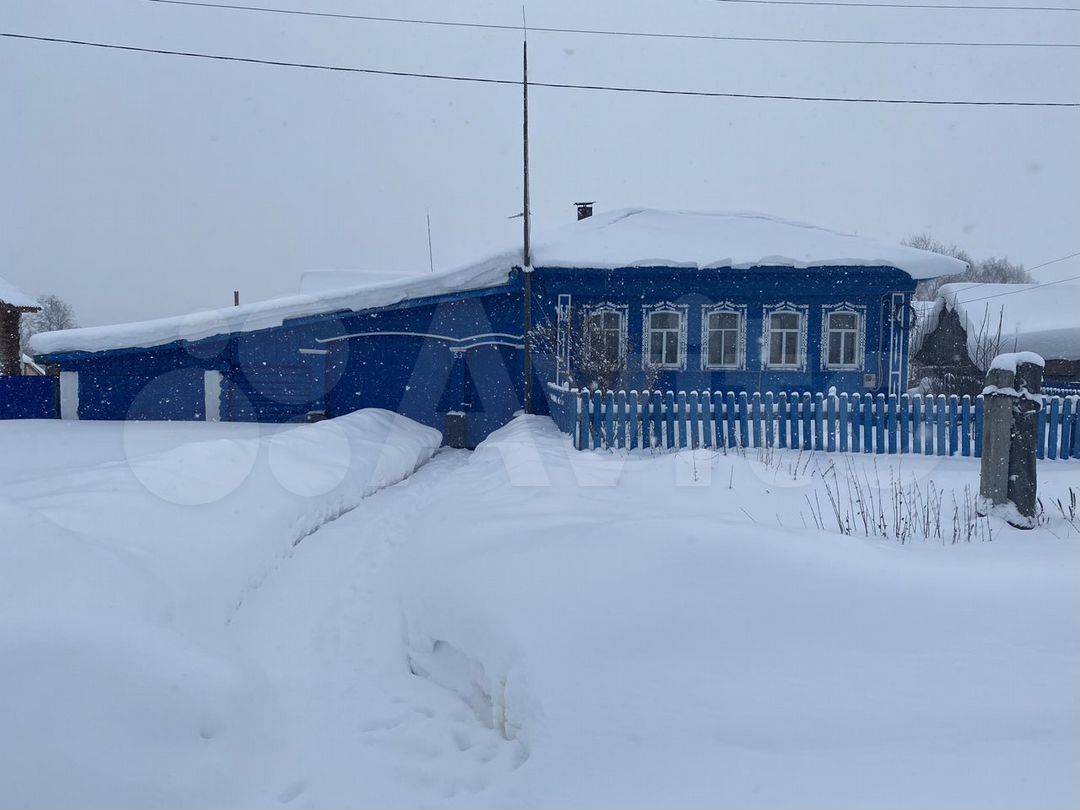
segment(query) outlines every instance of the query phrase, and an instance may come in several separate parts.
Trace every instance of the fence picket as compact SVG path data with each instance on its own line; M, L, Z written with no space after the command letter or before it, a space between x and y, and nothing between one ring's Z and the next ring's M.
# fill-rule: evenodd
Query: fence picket
M771 391L765 393L764 404L765 446L772 449L775 446L774 441L774 396Z
M662 395L660 391L654 390L651 395L651 409L653 421L653 427L652 446L655 448L666 448L667 446L664 441L664 413Z
M1037 433L1037 458L1041 460L1045 457L1045 453L1047 429L1047 416L1045 407L1041 407L1038 412Z
M949 434L948 451L948 455L953 456L958 453L958 397L955 395L950 395L948 401L948 428Z
M1070 458L1070 441L1072 425L1072 408L1073 402L1071 398L1062 398L1061 425L1059 455L1062 460Z
M801 422L801 399L796 392L791 392L789 400L789 444L792 449L801 449L801 445L799 439L799 433Z
M849 442L848 432L849 396L846 392L839 395L838 406L838 425L837 429L839 437L839 452L848 452Z
M936 398L932 395L928 395L924 402L924 455L931 455L934 453L935 438L935 433L934 429L936 420Z
M825 408L824 403L824 398L822 392L817 392L814 396L813 408L814 412L813 424L814 430L814 448L818 451L824 451L825 446L824 441L824 432L823 417Z
M984 398L981 394L976 396L975 405L975 456L981 458L982 454L983 440L984 414Z
M692 449L696 449L701 446L701 442L699 430L700 425L699 402L699 395L697 391L690 391L688 404L689 408L689 445Z
M1046 455L1051 460L1057 459L1058 441L1058 430L1060 417L1059 408L1059 399L1055 397L1050 400L1049 406L1048 423L1047 450Z
M875 431L876 435L875 452L881 454L885 452L886 402L884 393L877 394L875 405Z
M905 454L909 452L910 448L910 428L909 424L910 414L910 396L906 393L900 396L899 405L899 430L900 452Z
M748 400L746 391L741 391L738 396L739 441L739 447L746 448L750 446L750 442L748 422L749 410Z
M675 421L675 403L674 392L670 391L665 392L664 401L665 431L665 449L677 448L676 440Z
M801 445L802 449L809 450L813 450L813 403L811 394L807 392L803 394L801 406L802 414L802 428Z
M897 441L898 427L897 423L898 413L898 400L896 394L890 394L887 401L887 428L888 454L897 454Z
M961 451L963 456L968 457L971 455L971 400L970 395L965 394L962 399L961 404L961 421L962 425L961 446Z
M939 394L937 398L936 407L936 448L938 456L946 455L947 451L946 444L946 421L947 415L946 402L946 398L944 394Z
M687 436L687 396L685 391L679 391L676 398L676 412L675 416L677 427L677 447L682 448L688 447Z
M1072 438L1072 449L1071 454L1072 458L1080 458L1080 400L1075 397L1070 397L1073 403Z
M628 449L633 450L638 447L639 439L639 424L640 420L638 394L637 390L631 390L628 395L629 416L628 427Z

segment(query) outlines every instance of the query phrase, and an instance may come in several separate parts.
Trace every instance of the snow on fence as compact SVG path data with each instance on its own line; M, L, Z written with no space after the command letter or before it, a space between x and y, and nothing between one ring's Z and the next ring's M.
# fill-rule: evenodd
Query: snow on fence
M984 397L928 396L915 395L791 393L676 392L590 392L549 385L547 393L552 416L561 430L572 436L576 449L665 449L739 447L766 447L860 453L982 456ZM1050 459L1080 458L1080 399L1076 396L1044 398L1039 417L1038 457Z

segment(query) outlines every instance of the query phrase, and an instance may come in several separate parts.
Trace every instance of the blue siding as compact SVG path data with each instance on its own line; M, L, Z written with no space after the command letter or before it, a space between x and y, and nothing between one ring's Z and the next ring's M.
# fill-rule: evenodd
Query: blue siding
M447 413L467 413L469 445L479 442L524 407L523 305L521 272L514 269L506 286L414 300L363 312L338 312L292 320L278 327L156 347L51 356L46 361L80 372L80 416L89 419L205 419L204 370L222 372L221 419L281 422L301 419L311 410L334 416L369 406L390 409L445 432ZM735 397L761 404L755 393L808 391L876 394L888 390L890 332L894 326L889 293L911 294L916 284L905 274L890 268L763 268L703 271L653 267L613 270L537 268L533 278L534 323L556 322L558 295L570 295L574 310L605 302L627 307L627 391L645 379L641 364L645 308L666 301L686 309L685 368L663 372L655 389L690 392L686 404L699 424L689 428L696 437L707 420L727 427L729 442L735 441ZM806 366L800 370L764 369L761 340L766 308L783 301L806 308ZM745 309L745 365L734 371L702 368L703 307L729 301ZM858 369L839 371L821 367L823 308L845 302L864 308L864 361ZM554 379L554 357L536 357L532 409L547 414L546 383ZM801 416L793 413L789 425L777 427L782 442ZM733 396L704 400L694 392L725 391ZM864 388L864 374L877 376L876 386ZM645 419L663 419L652 407ZM791 433L791 444L806 442Z
M58 402L57 379L53 377L31 376L0 376L0 419L41 419L56 418L58 414Z

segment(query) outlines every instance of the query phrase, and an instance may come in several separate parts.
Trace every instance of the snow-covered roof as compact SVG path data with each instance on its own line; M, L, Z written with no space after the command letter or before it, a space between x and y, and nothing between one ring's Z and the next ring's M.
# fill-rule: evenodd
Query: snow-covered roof
M705 213L634 208L600 213L590 218L543 233L537 230L532 247L532 263L534 267L608 269L658 266L708 270L773 266L804 268L827 266L888 266L902 270L916 280L962 272L967 266L956 259L912 248L883 244L861 237L750 212ZM523 263L522 250L518 244L481 261L451 270L276 298L263 302L151 321L38 334L31 339L31 349L37 354L161 345L180 339L193 340L235 331L252 331L279 325L286 319L344 310L359 310L390 305L409 299L496 286L507 282L511 269Z
M37 309L40 305L30 296L18 289L15 285L0 277L0 301L16 308L32 308Z
M1033 352L1047 359L1074 360L1080 358L1080 283L1074 282L1052 284L1001 284L953 283L942 285L924 326L917 331L924 336L935 329L944 307L957 312L967 332L969 354L974 357L980 332L996 335L1000 321L1002 352Z

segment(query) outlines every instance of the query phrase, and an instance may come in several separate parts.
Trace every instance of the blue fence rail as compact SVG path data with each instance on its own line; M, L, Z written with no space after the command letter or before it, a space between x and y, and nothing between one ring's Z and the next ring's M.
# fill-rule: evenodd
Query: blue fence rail
M42 419L59 418L58 381L56 377L46 376L0 376L0 419Z
M983 429L983 397L858 394L787 393L677 392L589 392L549 385L547 394L552 415L559 429L573 437L576 449L657 449L765 447L862 453L981 456ZM1080 402L1077 397L1045 397L1039 417L1038 457L1049 459L1080 458Z

